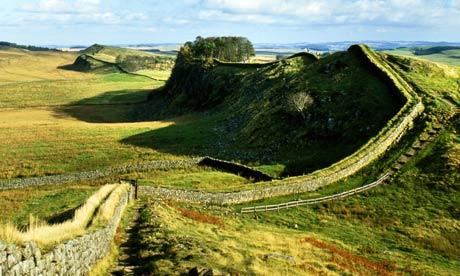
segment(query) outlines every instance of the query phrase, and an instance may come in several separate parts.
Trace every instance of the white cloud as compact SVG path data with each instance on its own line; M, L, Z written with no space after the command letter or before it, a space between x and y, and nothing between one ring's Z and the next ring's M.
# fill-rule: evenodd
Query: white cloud
M271 16L267 15L253 14L240 14L228 13L218 10L206 10L199 12L198 19L211 21L217 18L219 21L238 22L244 21L248 22L257 23L269 24L275 22L275 19Z
M42 10L50 11L53 10L62 10L67 8L68 6L68 5L65 1L59 0L41 0L38 4L38 8Z
M393 25L429 26L431 24L460 24L460 0L441 1L427 0L352 0L348 1L334 0L286 0L282 1L274 0L205 0L203 5L206 9L199 13L204 14L210 11L217 15L219 10L224 15L224 19L230 18L229 14L233 14L233 18L238 18L259 23L282 24L288 17L290 22L294 21L299 25L304 23L321 24L369 24L386 26ZM253 18L270 18L270 20L264 20L254 21ZM249 15L245 17L241 15Z

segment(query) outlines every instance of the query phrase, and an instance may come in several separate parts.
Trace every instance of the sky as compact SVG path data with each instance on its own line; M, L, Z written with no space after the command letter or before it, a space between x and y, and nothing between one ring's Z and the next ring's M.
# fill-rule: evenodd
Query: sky
M460 0L283 0L165 0L161 1L139 0L0 0L0 41L5 41L35 45L88 45L93 43L112 44L167 43L181 43L192 40L197 36L211 36L234 35L245 36L255 43L270 43L319 42L353 40L396 40L441 41L460 42Z

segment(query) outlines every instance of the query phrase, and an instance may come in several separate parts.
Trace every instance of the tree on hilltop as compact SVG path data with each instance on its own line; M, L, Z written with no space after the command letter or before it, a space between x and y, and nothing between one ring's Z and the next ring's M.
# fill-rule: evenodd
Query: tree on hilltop
M227 62L247 62L255 53L252 43L247 38L241 37L209 37L205 38L198 36L194 41L185 43L179 54L181 58L188 57L199 59L211 59L215 58Z

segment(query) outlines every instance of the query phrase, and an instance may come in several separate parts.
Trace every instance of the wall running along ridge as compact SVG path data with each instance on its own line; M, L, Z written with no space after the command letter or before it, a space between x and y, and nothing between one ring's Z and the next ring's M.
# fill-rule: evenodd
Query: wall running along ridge
M96 263L107 255L111 247L114 236L124 210L130 198L132 198L132 188L121 197L121 198L115 209L113 217L105 227L59 244L50 252L43 254L34 242L29 242L22 246L18 246L11 244L7 244L0 241L0 276L19 275L71 275L73 276L86 275Z
M314 61L318 60L318 57L313 54L305 52L300 52L284 58L283 59L269 62L261 63L247 63L227 62L221 61L217 59L213 59L214 63L220 66L224 66L240 68L261 68L270 66L276 64L281 63L287 60L298 57L303 57L310 60L310 62L314 62Z
M394 93L398 93L406 102L399 112L395 115L379 133L353 154L326 168L314 172L305 176L292 177L281 180L273 181L274 186L255 188L251 190L228 193L214 193L155 187L141 187L140 192L148 195L184 201L208 203L217 205L242 203L272 197L306 192L315 190L321 187L341 180L354 174L377 159L403 136L408 129L412 127L414 120L423 112L424 108L422 101L409 85L395 72L374 52L364 45L353 45L348 50L353 53L371 70L377 72L379 77Z

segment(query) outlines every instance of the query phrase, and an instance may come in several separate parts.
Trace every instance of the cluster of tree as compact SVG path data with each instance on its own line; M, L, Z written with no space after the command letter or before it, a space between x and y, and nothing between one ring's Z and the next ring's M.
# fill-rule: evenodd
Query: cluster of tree
M14 48L23 49L31 51L58 51L58 50L50 48L45 47L41 47L28 45L21 45L14 43L0 41L0 47L9 47Z
M202 59L216 58L222 61L231 62L247 62L255 53L252 43L246 37L211 37L203 38L199 36L192 42L186 42L179 53L187 57Z
M120 67L129 72L133 72L141 70L163 70L170 69L174 66L174 61L172 58L164 56L149 56L127 55L120 55L116 57L116 62Z

